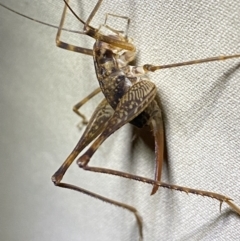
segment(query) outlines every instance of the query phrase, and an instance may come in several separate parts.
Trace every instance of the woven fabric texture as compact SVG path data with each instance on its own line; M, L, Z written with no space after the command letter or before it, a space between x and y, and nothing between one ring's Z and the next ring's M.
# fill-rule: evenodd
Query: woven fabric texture
M0 216L0 236L5 240L63 240L107 241L112 240L139 240L136 220L132 214L122 209L87 196L55 187L50 180L53 173L58 169L77 142L83 132L76 127L80 119L71 111L71 107L98 86L91 57L63 50L55 47L56 30L33 22L0 8L0 106L1 116L0 127L1 131L0 144ZM240 150L240 59L236 59L162 70L149 74L149 78L156 84L161 101L164 118L168 161L164 164L162 180L170 183L225 194L233 199L240 206ZM127 34L133 38L137 49L136 65L151 64L168 64L222 55L240 54L240 1L234 0L211 1L207 0L194 1L186 0L174 1L170 0L154 1L110 1L105 1L91 23L96 27L104 22L106 12L128 17L132 19ZM77 185L113 199L136 207L143 219L144 240L149 241L168 240L172 241L199 240L216 240L220 241L240 239L240 218L223 202L221 214L219 210L219 202L209 198L161 189L154 196L150 196L151 185L112 176L81 171L74 162L63 181ZM154 147L146 144L151 137L151 133L139 135L130 125L126 125L110 137L95 154L90 164L128 172L150 178L154 178ZM20 1L4 1L12 8L35 18L58 25L62 10L62 1ZM94 41L85 36L64 33L63 37L65 41L87 47L91 47ZM78 13L83 19L87 18L96 1L83 1L78 1ZM84 106L83 111L89 119L94 109L104 96L100 95ZM108 25L117 24L121 19L108 17ZM75 30L83 26L70 21L68 27Z

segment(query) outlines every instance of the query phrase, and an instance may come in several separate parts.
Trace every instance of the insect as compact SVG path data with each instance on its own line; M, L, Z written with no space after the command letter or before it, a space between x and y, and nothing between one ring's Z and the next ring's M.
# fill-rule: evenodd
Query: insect
M114 33L112 33L115 37L107 36L103 34L99 34L101 35L95 38L98 40L104 40L105 43L112 43L114 49L122 48L124 49L122 55L124 56L128 56L129 52L134 52L134 47L132 43L127 41L118 31L109 29ZM195 193L204 194L204 192L195 190L189 189L173 186L167 184L156 182L156 181L160 181L160 176L161 172L157 173L155 182L152 180L135 176L131 176L130 174L121 173L116 171L109 171L116 175L118 174L125 177L127 176L141 181L148 182L154 186L152 193L157 191L157 186L159 185L172 188ZM112 200L108 200L98 196L85 190L83 190L77 187L66 184L60 182L61 175L64 174L66 165L64 166L54 175L54 182L59 186L77 190L80 191L85 192L90 195L95 195L95 197L99 198L111 203L114 203ZM90 21L94 14L97 10L101 3L99 0L98 3L90 16L86 22L84 23L86 28L86 33L93 37L96 34L101 32L95 29L89 27ZM141 74L146 70L150 71L151 70L155 70L155 67L150 66L145 64L145 70L140 68L138 69L129 70L127 66L124 65L120 67L124 70L124 74L129 74L128 78L132 78L137 77L133 74L131 75L130 73L135 73L139 71L139 69ZM109 114L103 122L108 122L108 118L112 115L111 109L105 101L99 109L98 115L99 114L103 115L102 110L108 114ZM234 204L224 197L220 195L216 194L210 193L205 192L205 195L212 196L212 195L218 199L225 201L234 208L238 213L238 209L234 205ZM135 213L137 220L139 224L140 235L141 237L141 223L140 218L133 208L120 203L115 203L116 204L125 208L126 208ZM161 128L156 128L156 136L159 135L161 136L160 140L158 144L162 147L156 150L164 150L162 145L163 141L163 133L158 133L159 130L164 130ZM159 166L158 170L161 170L161 165L163 160L162 151L159 155L160 157L158 160ZM73 156L69 156L71 157L65 163L69 164L74 160ZM135 92L130 92L129 89L123 94L130 93L134 95ZM90 143L91 139L88 137L83 139ZM79 165L86 167L83 162L79 161ZM67 46L60 42L59 43L63 47L70 48ZM140 89L141 85L135 90L137 94ZM102 168L94 171L98 171L105 172ZM144 87L147 87L148 82L144 82ZM161 120L161 116L160 116L154 121ZM78 152L85 146L82 144L81 148L79 148ZM159 106L156 106L156 111L159 111ZM114 113L118 114L120 113L120 109L119 111ZM116 38L116 36L120 38L120 40L116 39ZM91 54L86 49L86 53ZM148 104L152 103L148 99ZM151 115L148 111L146 115ZM125 121L130 122L130 118ZM95 135L97 136L99 133L96 132ZM110 134L107 133L105 137L106 137ZM152 84L152 89L154 89L154 86ZM122 95L120 99L121 101L123 96ZM116 125L113 125L113 127L116 128ZM233 57L240 57L237 55ZM98 90L95 92L93 93L98 93ZM110 100L112 96L110 93ZM110 172L105 170L108 174ZM128 59L131 60L132 56ZM58 39L60 35L60 31L58 37ZM109 130L106 128L107 132ZM137 101L138 99L133 100ZM80 105L77 105L76 110L78 106ZM60 178L57 176L60 175ZM136 80L132 80L137 82ZM142 83L141 81L138 83ZM144 107L141 111L143 111ZM73 155L77 155L77 153ZM155 93L154 96L155 99ZM111 100L108 101L111 102ZM129 113L129 111L126 112ZM106 126L109 127L109 125Z

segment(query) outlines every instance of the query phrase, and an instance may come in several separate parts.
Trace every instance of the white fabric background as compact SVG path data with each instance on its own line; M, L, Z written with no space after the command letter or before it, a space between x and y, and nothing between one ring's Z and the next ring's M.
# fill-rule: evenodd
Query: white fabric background
M77 129L78 117L71 111L71 107L95 88L97 84L91 57L62 50L55 47L55 30L15 15L0 7L0 132L0 240L40 240L127 240L138 240L138 229L132 214L84 195L54 187L50 179L78 141L82 131ZM240 59L160 71L150 75L152 81L156 83L163 106L168 154L168 169L164 167L163 180L175 184L222 193L233 198L236 204L240 205L240 153L239 149L240 139ZM98 26L104 20L104 13L112 13L128 16L132 19L129 34L134 38L138 51L137 64L165 64L240 52L240 1L234 0L211 1L207 0L195 1L105 1L94 21L94 26ZM217 200L161 189L155 196L150 196L151 186L121 178L83 172L74 163L63 180L137 207L144 220L144 236L146 241L167 240L240 240L240 219L224 203L220 214ZM154 168L154 151L146 146L141 138L132 143L133 133L131 125L127 125L106 141L91 161L93 165L107 167L153 178ZM58 25L61 12L62 1L22 1L5 1L9 6L26 14ZM80 15L85 19L96 1L83 1L79 3L81 7ZM93 99L83 110L89 118L101 97ZM91 45L93 41L81 35L79 39L81 45Z

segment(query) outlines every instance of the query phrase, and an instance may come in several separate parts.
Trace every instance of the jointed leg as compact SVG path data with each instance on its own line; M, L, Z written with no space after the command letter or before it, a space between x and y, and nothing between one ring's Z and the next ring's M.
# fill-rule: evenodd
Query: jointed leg
M153 117L152 124L155 138L156 150L156 163L157 167L156 169L155 180L150 179L143 177L115 170L103 168L89 166L88 164L92 156L97 149L104 140L112 133L109 132L114 132L115 130L111 120L114 119L114 114L106 124L104 130L94 143L90 147L85 154L80 157L77 161L78 166L86 170L101 173L109 174L118 176L139 181L153 185L153 189L152 194L153 194L157 191L158 187L162 187L174 190L183 191L187 193L190 193L203 196L210 197L216 199L220 201L220 206L224 202L228 204L234 211L240 215L240 208L234 204L230 198L226 196L217 193L185 187L175 185L167 184L163 182L158 181L161 177L161 170L163 158L164 143L164 139L163 124L161 120L161 113L156 111ZM102 135L106 130L108 134ZM117 121L116 119L116 123L120 123ZM122 100L124 103L124 98ZM129 103L126 104L129 105Z
M153 104L153 114L151 122L151 126L153 131L155 142L155 163L156 161L155 170L155 179L153 179L157 182L161 182L162 167L164 158L164 131L162 115L161 110L156 101L153 101L152 106ZM154 185L152 190L151 195L155 194L159 187L158 185Z
M113 109L109 105L105 99L99 104L99 105L92 116L84 133L74 149L62 165L53 176L52 180L56 186L73 190L77 191L96 198L103 201L123 208L133 213L137 221L138 226L139 230L140 239L141 241L143 236L142 231L142 221L141 217L135 208L126 204L110 199L76 186L69 184L61 182L62 178L69 167L81 151L93 140L100 134L106 125L107 121L111 117L113 113Z
M77 144L71 153L62 165L52 177L52 181L57 185L61 180L63 176L69 167L75 159L85 147L97 137L102 131L103 130L106 123L111 116L112 116L113 110L109 105L105 99L98 105L98 106L92 116L82 136Z
M98 1L94 8L90 14L87 20L86 21L84 28L85 31L86 29L86 28L90 23L93 18L98 10L103 0L98 0Z
M93 53L92 49L83 48L81 47L69 44L60 40L61 33L65 18L66 14L68 8L66 4L65 4L61 19L58 31L56 37L56 45L61 48L72 51L77 52L88 55L93 55ZM69 2L69 0L66 1Z
M154 180L147 178L127 173L111 169L88 166L86 166L82 167L78 162L79 166L85 170L94 172L107 174L114 175L138 181L156 186L165 188L173 190L180 191L184 192L188 194L189 193L197 195L199 195L212 198L217 200L220 201L220 211L221 209L222 203L224 202L230 206L236 213L240 215L240 207L239 207L233 203L231 198L217 193L201 190L186 187L170 184L169 184L162 182L157 182Z
M105 127L102 132L90 147L85 153L85 154L80 157L78 161L79 165L83 167L87 165L93 155L102 143L112 134L117 130L127 123L128 123L140 114L154 99L156 95L156 86L152 82L148 81L141 81L131 86L131 87L128 91L120 100L110 119L106 122Z
M154 87L150 85L148 87L148 81L141 81L143 82L138 82L130 88L120 101L113 115L106 124L104 129L100 135L90 147L77 161L78 166L85 170L102 173L110 174L119 176L151 184L154 186L153 193L157 190L156 186L160 187L159 186L175 190L183 191L189 193L210 197L219 200L221 204L225 202L236 212L240 215L240 209L236 205L232 203L230 198L220 194L216 193L183 187L175 185L171 185L153 180L143 177L122 172L110 169L88 166L88 164L92 156L105 139L122 126L126 123L130 121L133 116L134 118L134 113L139 114L138 111L142 112L142 110L146 108L145 105L145 100L147 100L151 103L153 101L149 97L149 93L152 93ZM163 157L163 145L160 143L163 143L163 137L164 133L161 131L162 126L162 122L156 122L162 119L158 116L160 112L155 112L156 114L155 119L153 118L152 124L155 129L154 132L156 145L160 145L161 147L157 154L156 161L157 159L157 166L158 166L156 174L156 179L160 179L161 169ZM136 104L131 98L135 98L133 97L137 96L142 99L142 109L138 107L139 103ZM143 90L145 95L141 96L138 96ZM127 108L132 105L131 109L127 109ZM146 89L140 88L144 86ZM155 97L155 94L152 95ZM157 130L158 127L160 130ZM146 95L148 98L146 99Z
M70 7L68 3L70 1L68 0L64 0L65 4L63 12L58 31L56 37L56 45L61 48L72 51L82 53L88 55L93 55L93 51L92 49L84 48L77 46L69 44L60 40L61 32L62 31L65 18L68 7L76 17L80 21L84 24L84 31L82 32L78 32L79 34L83 34L88 35L94 38L96 38L104 42L110 43L117 47L132 51L136 51L134 45L128 42L122 41L117 40L116 38L112 38L111 36L107 36L103 35L100 33L94 28L89 25L90 22L96 13L100 6L103 0L99 0L92 11L88 18L86 22L85 22L78 17ZM124 18L128 18L126 17L121 17Z
M155 98L156 92L156 86L152 82L146 81L142 81L132 86L128 92L124 96L120 101L115 111L109 106L105 99L103 100L97 108L88 124L86 129L83 135L76 146L72 152L63 164L53 176L52 180L56 186L70 189L78 191L115 205L119 206L128 210L132 212L135 216L137 220L140 235L140 239L142 239L142 223L141 218L135 208L130 206L104 197L81 188L82 187L77 187L70 184L61 183L63 176L68 168L83 149L93 140L100 134L100 135L94 143L89 149L92 154L96 151L99 146L105 139L119 128L133 119L143 111L149 103ZM82 165L86 166L90 159L91 155L88 156L84 155L86 157L82 163ZM140 103L137 99L134 99L139 97L141 99Z
M130 18L129 18L125 16L118 15L107 13L105 19L104 26L106 26L113 31L116 31L118 33L124 33L124 31L115 30L111 28L107 25L107 20L109 15L110 16L120 18L128 20L127 21L127 25L125 33L126 38L127 37L130 24Z
M81 193L85 194L98 199L104 202L106 202L125 209L129 211L134 214L135 217L138 225L139 233L139 241L142 241L143 239L143 234L142 229L143 225L141 216L140 215L137 210L133 207L124 203L119 202L112 199L107 198L98 194L94 193L80 187L65 183L60 182L60 183L57 184L57 186L68 189L77 191Z
M84 114L83 114L80 112L79 111L80 108L88 101L96 95L101 92L101 91L100 87L96 89L91 93L75 105L74 104L73 110L75 113L83 119L82 122L84 125L88 123L87 119Z
M157 70L169 68L172 68L184 66L198 64L209 62L225 60L235 58L240 58L240 54L235 54L237 55L228 55L212 57L204 59L201 59L184 62L171 64L157 66L153 65L147 64L144 65L143 68L145 71L145 73L150 72L148 71L153 72Z

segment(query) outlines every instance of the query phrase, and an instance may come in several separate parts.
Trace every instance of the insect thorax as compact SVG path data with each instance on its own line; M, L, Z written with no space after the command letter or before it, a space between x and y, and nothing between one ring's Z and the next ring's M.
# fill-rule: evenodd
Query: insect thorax
M122 97L128 90L132 84L133 80L128 78L122 68L127 65L129 61L125 60L125 56L128 51L110 45L110 44L97 40L93 48L94 63L97 77L98 81L104 95L110 105L111 105L114 110Z

